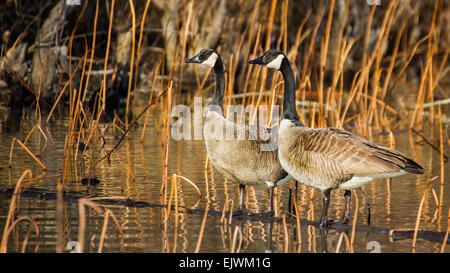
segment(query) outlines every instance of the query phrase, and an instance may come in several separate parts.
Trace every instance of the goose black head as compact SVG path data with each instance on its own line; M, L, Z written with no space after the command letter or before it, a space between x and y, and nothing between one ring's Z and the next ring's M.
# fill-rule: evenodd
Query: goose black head
M219 55L216 50L212 49L202 49L198 54L191 58L185 60L185 63L196 63L206 65L210 67L214 67L216 63L219 58Z
M280 50L271 49L263 54L263 55L255 59L251 60L249 60L249 64L257 64L265 66L269 68L280 70L283 61L286 57L283 52L279 51Z

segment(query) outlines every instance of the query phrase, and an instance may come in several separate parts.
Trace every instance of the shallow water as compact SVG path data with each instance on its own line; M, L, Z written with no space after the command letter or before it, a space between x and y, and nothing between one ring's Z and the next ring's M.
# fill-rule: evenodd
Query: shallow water
M440 154L425 144L419 143L421 139L416 135L405 132L394 135L397 149L404 152L424 167L426 171L423 176L405 175L388 180L379 180L364 187L367 200L357 190L358 204L357 225L367 225L367 215L366 200L371 205L371 226L414 229L420 202L428 179L440 175ZM173 210L168 222L164 224L166 210L160 207L142 208L101 205L114 213L124 233L122 250L120 236L113 220L109 220L102 252L195 252L203 220L203 214L190 214L181 209L176 230ZM88 193L98 196L119 197L156 204L164 203L160 194L163 165L163 153L158 130L148 125L144 142L140 143L141 127L132 131L128 142L124 141L111 158L110 165L106 160L98 164L93 171L101 183ZM315 226L301 225L301 246L298 242L295 222L288 218L287 237L281 220L270 225L260 221L233 219L231 225L221 225L219 216L207 215L199 252L230 252L236 234L235 250L242 252L322 252L326 246L328 251L335 252L342 233L331 229L325 237ZM191 179L201 190L203 197L199 202L195 189L188 183L178 180L178 201L180 206L204 209L209 199L209 210L221 211L227 198L238 202L238 186L227 181L208 164L205 171L206 154L203 141L178 141L170 140L168 175L175 173ZM24 120L16 133L0 132L0 187L7 187L11 180L14 184L26 169L31 169L34 177L42 172L42 168L25 152L20 156L18 147L14 149L12 170L8 169L10 148L13 137L23 140L34 125L31 120ZM23 197L20 201L20 208L17 216L30 216L39 227L39 239L38 252L55 252L57 239L56 200L46 200ZM432 183L423 206L420 229L430 231L445 232L447 228L447 215L450 203L449 167L445 163L446 182L442 189L438 178ZM87 187L71 181L78 181L87 175L92 162L109 152L118 140L120 132L109 129L105 133L106 144L102 149L95 147L78 153L76 164L71 166L66 190L86 194ZM62 172L64 145L67 129L67 119L53 121L44 129L48 140L47 145L40 158L48 168L47 176ZM388 236L374 233L355 232L353 248L355 252L411 252L412 239L390 241ZM318 220L322 203L322 193L301 185L297 196L301 219ZM104 217L91 209L86 209L86 226L84 230L85 252L98 252ZM77 202L71 201L63 204L63 238L65 247L70 241L78 241L80 222ZM265 212L268 205L268 193L263 187L249 187L247 191L247 207L252 212ZM17 231L10 234L8 242L8 253L21 251L23 240L28 230L28 224L21 222ZM329 217L333 219L340 218L344 203L343 191L336 190L332 194ZM277 190L277 214L286 215L289 185L285 185ZM439 252L442 243L418 240L416 246L416 252ZM11 199L0 195L0 227L4 227ZM26 145L37 155L44 145L45 140L34 133ZM57 178L49 178L32 183L32 187L56 191ZM33 230L25 251L30 252L34 251L37 241ZM387 145L389 138L383 134L371 138L375 143ZM348 252L344 235L339 252ZM351 216L354 220L356 198L352 197ZM431 190L434 189L440 205L438 209ZM430 138L430 128L422 132ZM438 139L438 132L435 128L434 139ZM351 240L352 232L344 234ZM445 251L450 252L448 245Z

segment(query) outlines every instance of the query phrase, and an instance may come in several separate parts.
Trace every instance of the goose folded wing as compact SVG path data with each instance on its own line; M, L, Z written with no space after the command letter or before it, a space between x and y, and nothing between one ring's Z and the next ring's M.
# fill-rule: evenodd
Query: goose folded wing
M308 137L309 141L305 146L305 150L320 154L323 159L333 162L346 174L361 175L367 175L398 172L406 168L413 163L418 166L417 164L398 151L371 143L367 140L352 133L341 129L331 128L316 130L311 130Z

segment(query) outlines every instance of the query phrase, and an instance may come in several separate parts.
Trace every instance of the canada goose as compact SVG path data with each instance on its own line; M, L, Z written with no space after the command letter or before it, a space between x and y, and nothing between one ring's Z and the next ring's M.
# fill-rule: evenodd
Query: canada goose
M225 83L223 63L218 52L212 49L203 49L195 56L189 59L185 60L185 63L196 63L206 65L213 68L216 83L212 100L209 106L204 125L203 131L207 153L214 167L226 178L239 183L240 195L239 209L244 214L246 210L244 202L245 185L249 185L264 184L269 187L270 198L269 213L273 214L273 188L281 185L290 180L291 177L282 168L279 162L276 144L277 135L271 133L270 129L254 125L240 124L224 118L223 111L223 102ZM262 144L272 145L271 149L266 148L262 149ZM242 137L236 138L237 132L240 132ZM231 136L228 132L232 132Z
M349 220L349 210L351 194L350 190L358 188L377 178L392 177L406 173L423 174L423 168L415 162L396 150L374 144L365 139L345 130L336 128L320 128L314 129L303 125L300 121L296 110L295 99L295 80L291 66L286 56L280 50L269 50L260 57L249 61L250 64L257 64L276 69L282 73L284 81L283 113L279 133L278 151L281 165L294 179L306 185L320 189L324 194L322 214L320 224L322 228L330 223L327 218L331 189L344 189L346 202L344 214L341 221L346 224Z

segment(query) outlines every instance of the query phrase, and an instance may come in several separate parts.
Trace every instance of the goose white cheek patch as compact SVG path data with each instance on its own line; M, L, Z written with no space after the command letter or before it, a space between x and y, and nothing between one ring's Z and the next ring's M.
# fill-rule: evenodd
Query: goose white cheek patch
M219 56L215 53L212 53L209 57L208 59L201 63L205 65L206 65L210 67L214 67L215 64L218 57Z
M266 65L266 67L271 68L273 68L279 70L281 66L282 61L284 57L282 54L281 54L276 57L276 58Z

